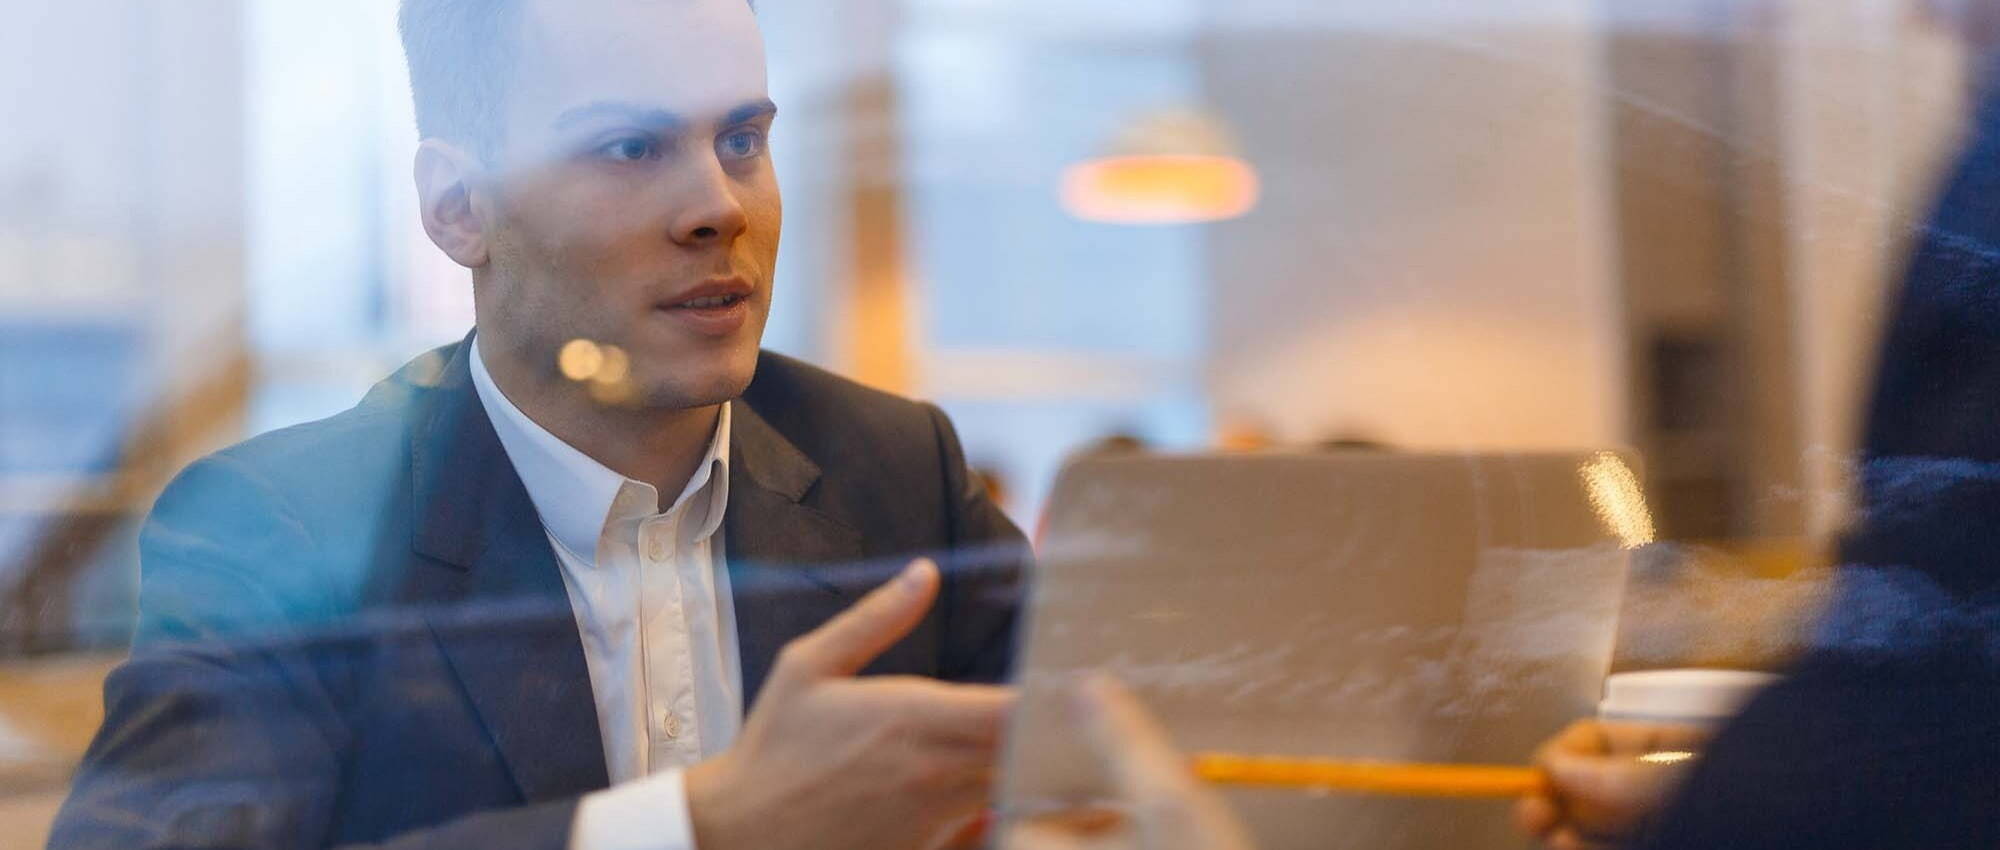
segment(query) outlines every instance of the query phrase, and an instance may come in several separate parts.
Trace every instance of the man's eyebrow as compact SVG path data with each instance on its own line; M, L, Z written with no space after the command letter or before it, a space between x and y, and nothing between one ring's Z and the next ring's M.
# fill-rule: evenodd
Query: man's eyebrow
M684 131L690 124L685 117L663 109L613 101L599 101L566 110L557 117L553 123L554 128L561 129L593 119L608 118L618 119L668 134Z
M564 111L553 122L554 128L561 129L593 119L604 118L617 119L669 134L685 131L691 125L688 119L676 113L663 109L616 101L598 101ZM728 125L744 124L773 115L777 112L777 105L767 97L735 107L726 115L723 124Z
M775 115L777 108L776 104L768 98L765 98L739 106L729 112L725 119L725 125L733 125L747 123L765 117Z

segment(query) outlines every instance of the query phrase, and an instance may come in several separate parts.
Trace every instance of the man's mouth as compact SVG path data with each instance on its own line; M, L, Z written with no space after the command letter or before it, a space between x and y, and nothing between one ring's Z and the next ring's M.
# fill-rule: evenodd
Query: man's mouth
M679 326L700 335L719 338L732 335L745 326L752 315L748 303L756 290L744 277L711 280L692 289L668 296L676 300L660 302L657 315L673 320Z
M669 309L693 309L697 310L724 309L731 307L746 300L748 296L743 294L730 294L726 295L707 296L690 299L669 305Z
M702 311L731 309L745 301L753 294L754 289L748 281L739 276L720 279L713 279L693 288L673 295L674 301L664 301L660 306L665 309Z

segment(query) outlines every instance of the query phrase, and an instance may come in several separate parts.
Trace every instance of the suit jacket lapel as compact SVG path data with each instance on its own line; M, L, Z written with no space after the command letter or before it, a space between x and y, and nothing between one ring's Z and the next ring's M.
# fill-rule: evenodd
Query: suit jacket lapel
M525 799L532 801L570 796L609 785L598 718L578 630L556 560L531 501L479 401L469 374L469 338L452 350L431 391L431 416L413 435L414 548L439 563L417 565L428 622Z
M724 524L726 553L735 607L746 709L758 694L780 647L816 627L846 607L858 593L854 581L843 581L840 567L859 561L863 551L860 533L803 501L821 475L820 468L747 404L738 399L732 411L729 503Z

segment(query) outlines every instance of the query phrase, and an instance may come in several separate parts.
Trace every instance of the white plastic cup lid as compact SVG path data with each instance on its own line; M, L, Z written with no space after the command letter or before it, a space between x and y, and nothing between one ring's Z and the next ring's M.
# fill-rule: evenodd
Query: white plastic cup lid
M1774 674L1741 670L1672 669L1614 674L1606 679L1605 696L1599 706L1599 717L1608 720L1636 720L1706 724L1719 722L1733 715L1759 690L1777 680Z

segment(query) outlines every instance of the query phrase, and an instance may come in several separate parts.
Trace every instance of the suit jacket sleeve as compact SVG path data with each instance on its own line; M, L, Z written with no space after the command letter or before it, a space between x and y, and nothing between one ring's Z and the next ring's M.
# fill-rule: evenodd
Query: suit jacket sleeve
M988 497L983 484L967 467L956 432L944 413L933 405L926 405L937 433L951 520L951 550L943 560L944 581L940 604L946 626L942 677L954 681L999 682L1011 673L1026 569L1030 553L1025 536Z
M141 534L140 623L132 657L106 681L104 722L87 752L51 835L50 848L297 848L329 846L347 736L339 706L342 642L338 592L314 577L312 535L276 488L269 486L252 466L224 453L191 466L161 497ZM570 800L481 814L393 838L383 848L563 848L577 802Z

